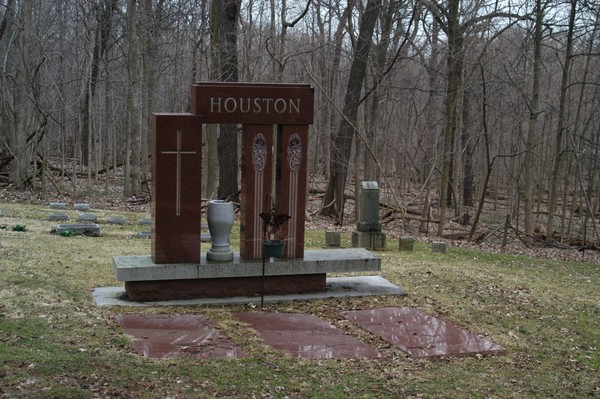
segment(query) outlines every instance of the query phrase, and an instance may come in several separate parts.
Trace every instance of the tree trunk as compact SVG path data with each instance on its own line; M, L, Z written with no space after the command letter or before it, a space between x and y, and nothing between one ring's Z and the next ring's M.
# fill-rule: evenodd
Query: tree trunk
M460 0L449 0L448 5L448 39L447 82L445 126L443 140L443 159L440 204L440 221L438 225L438 235L442 237L445 226L446 211L449 204L451 204L451 193L453 161L454 156L453 151L455 131L456 131L457 117L456 107L458 91L460 87L460 83L462 64L462 33L459 21Z
M217 13L221 15L217 22L221 25L218 38L220 58L220 66L221 80L225 82L238 82L237 35L237 24L240 7L240 0L225 0L221 4L222 12ZM217 195L219 199L230 197L237 201L239 189L238 180L238 134L236 125L228 124L221 125L218 140L219 180L218 192Z
M150 188L148 184L150 173L150 140L152 132L152 114L154 106L154 93L156 92L157 72L157 55L158 51L156 43L157 24L158 22L153 9L152 0L141 0L142 31L139 33L142 44L143 58L142 57L143 66L142 108L141 153L141 187L140 192L145 191L150 192Z
M376 150L376 138L379 125L381 94L380 87L373 92L368 122L365 129L366 143L364 150L364 180L369 181L376 181L378 178L378 171L376 158L374 153ZM387 11L382 16L380 24L381 26L381 36L380 41L374 50L375 52L375 64L374 69L375 75L375 79L379 79L383 77L388 58L388 50L390 43L394 10L397 4L391 1L387 1Z
M496 158L491 158L490 141L487 120L487 95L485 75L484 73L483 66L480 65L480 69L482 86L482 120L485 149L486 168L486 172L483 183L480 197L472 225L468 236L468 240L471 241L478 225L485 201L485 198L491 175L493 170L493 166Z
M425 126L427 130L425 134L425 138L418 142L424 143L424 149L422 181L425 183L425 200L423 204L423 215L428 215L427 221L421 221L419 229L420 232L428 233L429 228L428 223L430 211L431 185L431 178L436 168L435 161L429 162L428 152L435 153L435 137L437 129L435 121L438 112L436 92L439 84L438 73L439 42L438 38L439 36L440 26L438 22L434 20L431 34L431 53L428 65L428 86L426 118Z
M470 97L473 93L469 90L464 92L462 108L462 116L463 120L462 127L461 142L463 158L463 171L462 204L469 207L473 206L474 175L473 164L473 158L475 150L473 142L471 138L470 131L472 122L470 116Z
M371 48L373 32L376 24L380 8L380 0L369 0L361 21L358 40L354 54L345 96L343 112L335 142L333 167L331 171L321 215L333 215L342 223L344 207L344 194L350 157L352 148L352 143L356 127L358 110L362 85L364 80L368 58Z
M560 234L561 240L564 238L566 228L566 236L570 238L571 232L571 228L574 211L574 206L573 206L577 191L577 184L574 183L580 175L579 171L580 165L576 154L580 152L580 147L589 145L581 139L584 129L581 129L581 124L582 112L585 102L585 92L588 85L588 76L595 42L594 39L598 30L598 23L600 20L600 15L596 15L596 23L590 36L584 67L577 105L575 119L572 129L573 133L569 135L568 143L570 148L568 160L568 169L567 173L564 177L563 184L565 188L563 195L563 200L561 226ZM568 188L573 182L574 190L569 220L567 228L565 222L567 211L568 194L569 192ZM593 181L588 181L587 185L593 185Z
M219 126L215 124L206 125L206 140L205 157L203 157L205 161L205 172L202 176L205 183L204 192L207 198L215 198L217 193L219 174L218 142ZM213 0L211 4L210 13L210 30L211 34L210 49L211 51L210 80L219 80L220 62L220 33L222 29L222 20L220 1Z
M564 131L567 126L567 115L566 111L568 98L567 93L572 62L573 54L573 38L577 0L570 0L571 8L570 10L565 59L563 67L560 91L559 109L557 129L552 173L549 202L548 207L548 216L546 230L547 234L546 237L547 241L551 241L554 233L554 214L556 210L558 195L558 186L559 176L562 164L562 146Z
M531 98L529 104L529 119L524 161L524 222L525 232L527 236L533 236L533 210L534 206L533 191L533 157L534 143L537 132L537 126L539 111L540 78L541 76L541 60L543 12L541 0L536 0L536 17L534 35L533 81Z
M140 142L139 113L137 102L138 81L139 79L137 67L137 45L136 14L136 0L129 0L127 9L128 37L128 81L127 104L125 154L125 164L124 171L125 175L124 196L128 197L135 193L140 193L141 188L140 175Z
M336 87L339 82L341 55L343 47L344 30L351 15L353 7L349 3L344 10L341 20L334 34L334 42L333 44L334 50L331 64L329 66L329 73L327 74L326 87L327 96L330 100L326 109L327 115L327 121L326 128L327 136L324 140L325 144L323 153L328 161L324 163L324 175L330 175L334 169L334 162L335 158L333 144L335 141L335 127L337 115L332 104L336 91Z
M18 58L15 75L15 81L16 87L12 102L12 109L16 111L12 115L9 111L9 123L7 123L8 132L9 146L13 154L12 160L10 164L10 179L16 188L20 189L24 188L28 175L30 158L27 151L27 122L31 109L28 98L28 88L31 87L30 77L31 45L30 41L33 36L31 32L32 28L32 23L33 5L31 0L24 0L19 11L20 25L17 38L18 46Z
M81 152L83 156L84 165L88 166L92 165L93 148L90 147L93 145L93 132L91 120L92 118L93 103L99 78L99 66L101 61L106 53L108 40L112 33L112 16L118 0L105 0L98 5L97 16L97 25L94 37L94 43L90 67L85 89L83 102L81 106Z

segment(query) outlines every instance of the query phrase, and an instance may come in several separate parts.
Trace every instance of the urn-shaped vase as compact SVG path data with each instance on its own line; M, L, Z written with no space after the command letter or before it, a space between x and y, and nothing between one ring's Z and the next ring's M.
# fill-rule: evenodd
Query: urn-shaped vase
M230 237L234 219L234 210L232 202L221 200L209 200L207 216L208 226L211 237L212 244L210 249L207 253L207 260L221 262L233 261L233 253L230 248Z

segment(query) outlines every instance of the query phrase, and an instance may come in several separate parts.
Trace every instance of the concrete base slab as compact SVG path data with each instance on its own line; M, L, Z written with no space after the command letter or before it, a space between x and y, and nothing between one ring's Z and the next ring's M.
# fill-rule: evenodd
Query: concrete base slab
M385 250L386 244L386 234L382 232L376 232L352 231L352 246L355 248L365 248L373 250Z
M386 295L403 296L407 294L404 290L380 276L358 276L354 277L341 277L327 278L326 282L327 288L325 292L288 295L268 295L264 297L264 303L271 303L291 301L314 300L331 298L357 297ZM214 298L202 298L186 300L181 300L146 302L133 302L128 300L124 287L102 287L93 289L92 296L94 301L98 307L111 306L132 306L136 307L153 306L188 306L193 305L260 304L261 300L260 296L246 297Z
M210 262L206 259L207 253L203 253L199 264L195 263L159 264L153 262L151 256L113 256L113 270L118 281L178 280L189 279L223 278L236 277L250 277L262 275L262 261L248 261L241 259L239 253L235 253L233 262ZM265 275L289 275L327 273L349 273L354 272L381 271L381 259L364 248L353 248L351 249L335 249L305 250L303 259L278 259L266 265Z

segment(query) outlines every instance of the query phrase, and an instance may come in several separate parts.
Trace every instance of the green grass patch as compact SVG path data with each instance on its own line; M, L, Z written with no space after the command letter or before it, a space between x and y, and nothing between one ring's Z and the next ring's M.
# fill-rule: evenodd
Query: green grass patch
M310 361L288 357L271 349L251 330L232 320L231 313L248 310L245 306L200 306L157 308L97 308L91 299L92 288L119 285L112 272L112 255L149 255L150 240L135 238L136 233L149 227L136 225L136 221L149 215L98 211L102 237L62 237L50 232L57 224L47 220L48 208L15 204L0 204L4 213L0 225L27 225L27 232L0 229L0 397L13 398L319 398L580 398L600 396L600 358L598 351L600 336L600 278L599 265L539 259L450 247L447 254L432 254L429 244L417 244L415 252L399 252L394 242L388 243L388 250L377 253L383 258L381 275L408 291L408 297L379 297L268 304L267 311L312 313L379 349L387 358L383 360ZM340 317L340 310L409 305L446 319L507 348L506 356L416 360ZM162 360L141 358L132 350L131 341L114 320L115 314L130 313L203 313L251 355L247 359L217 360L177 359ZM306 242L315 249L324 246L324 231L306 231ZM126 216L128 224L121 226L102 222L115 214ZM342 235L342 246L349 247L349 235ZM240 228L235 226L233 242L237 243Z

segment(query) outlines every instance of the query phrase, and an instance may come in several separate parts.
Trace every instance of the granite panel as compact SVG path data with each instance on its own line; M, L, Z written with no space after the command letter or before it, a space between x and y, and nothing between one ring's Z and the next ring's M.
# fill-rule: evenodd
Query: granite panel
M277 350L295 357L310 359L372 359L384 357L379 352L356 338L346 334L329 323L313 315L288 313L274 313L247 312L233 314L234 319L246 323L258 332L265 342Z
M234 358L245 357L246 353L227 336L215 327L202 315L168 315L164 314L148 315L117 315L116 320L126 333L134 338L133 345L136 351L145 357L156 358L190 357L201 358Z
M153 173L152 228L152 257L156 263L200 262L201 219L202 131L203 118L189 114L153 114L153 140L152 169Z
M358 324L367 330L399 348L414 357L462 356L480 354L500 354L505 351L502 347L467 331L453 324L432 316L410 307L396 308L396 307L354 311L347 311L340 313L347 319Z

